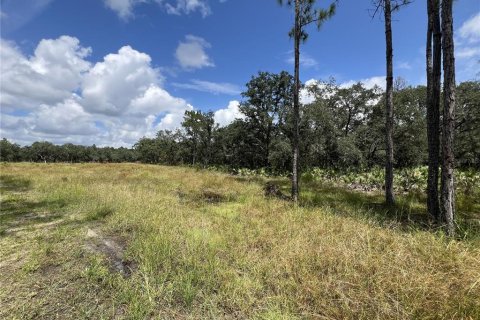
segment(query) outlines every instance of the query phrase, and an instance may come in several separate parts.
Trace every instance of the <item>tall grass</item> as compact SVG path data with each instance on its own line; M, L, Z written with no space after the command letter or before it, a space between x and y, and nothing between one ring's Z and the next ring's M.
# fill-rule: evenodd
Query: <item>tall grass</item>
M247 318L270 319L396 319L401 318L480 319L480 242L448 239L440 232L419 228L397 228L392 217L377 218L384 214L374 195L367 196L315 181L305 184L300 206L262 196L263 178L250 180L215 172L178 167L167 167L132 164L7 164L1 166L2 182L2 202L9 197L19 197L17 203L40 203L34 212L61 215L64 222L54 229L35 229L22 235L9 232L20 220L11 217L6 220L6 232L0 239L1 261L20 257L8 266L0 265L1 274L8 270L13 276L0 282L12 289L0 294L0 299L12 318L34 314L54 318L65 304L71 307L62 313L62 318L101 318L160 319ZM87 228L95 228L106 236L126 242L125 258L135 263L130 277L123 277L108 268L108 257L91 254L84 250ZM67 293L57 286L41 288L28 310L21 308L27 285L47 279L55 283L70 280ZM12 184L9 180L28 181L28 190L7 190ZM15 251L15 241L23 241L25 252ZM276 182L286 187L289 183L282 178ZM56 266L53 273L45 272L51 264ZM19 213L21 206L10 211ZM50 297L42 294L50 290Z

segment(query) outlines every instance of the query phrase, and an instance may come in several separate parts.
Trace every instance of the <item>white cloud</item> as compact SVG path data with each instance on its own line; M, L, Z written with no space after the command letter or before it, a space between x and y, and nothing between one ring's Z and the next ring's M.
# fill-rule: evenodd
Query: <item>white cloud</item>
M463 23L459 30L456 31L455 43L456 69L456 77L458 81L470 80L478 76L480 68L480 12L479 12Z
M93 135L99 133L99 131L96 127L92 115L86 113L80 104L73 97L53 106L41 105L31 116L34 120L33 131L41 133L63 135Z
M204 18L210 14L211 14L211 9L205 1L199 0L177 0L175 5L169 4L171 3L166 3L165 7L167 11L167 13L172 14L179 15L183 13L188 14L197 11L199 11Z
M314 92L317 90L311 90L314 89L320 90L322 97L328 98L334 95L334 90L325 90L329 88L329 82L322 81L315 79L310 79L305 82L304 87L300 91L300 102L303 104L309 104L314 102L316 98L316 94ZM330 83L334 85L334 82Z
M197 69L205 67L211 67L215 66L213 62L206 53L204 49L212 47L209 43L203 38L191 35L187 35L184 42L180 42L176 50L175 55L176 59L183 68L188 70Z
M308 88L309 87L315 86L319 86L321 82L315 79L310 79L305 82L304 88L301 88L299 96L301 105L302 104L309 104L315 101L315 95L310 92Z
M85 75L82 87L83 105L89 112L110 115L119 115L126 112L132 100L140 96L153 84L159 84L161 80L158 70L151 67L151 59L149 55L137 51L128 46L124 46L116 53L105 56L103 61L96 63L94 67Z
M133 17L134 17L134 7L141 3L155 3L163 9L169 14L175 15L190 14L198 11L204 17L205 17L211 14L211 8L205 0L177 0L173 1L159 0L104 0L105 6L115 12L122 20L126 21Z
M221 126L225 126L231 123L236 119L243 119L244 115L240 112L239 105L240 105L239 101L234 100L229 102L228 106L226 108L215 111L214 116L215 122L219 124Z
M0 94L1 118L1 136L22 144L27 144L40 140L47 140L56 143L66 143L89 144L119 146L130 146L143 136L154 136L159 129L173 129L180 126L185 111L194 109L183 99L173 96L162 88L163 78L158 69L151 67L151 57L128 46L123 47L116 53L106 55L102 61L93 64L84 59L90 54L91 49L81 47L77 38L63 36L54 40L42 40L32 56L28 58L12 43L2 40L0 51L2 73Z
M339 86L345 88L350 87L359 82L363 84L365 88L370 89L374 88L376 86L380 87L381 89L385 89L386 85L386 77L384 76L376 76L372 77L359 80L352 80L345 82L344 82Z
M176 98L172 96L165 90L153 84L151 84L144 93L137 97L131 100L128 110L129 113L134 114L146 115L151 114L157 114L161 112L172 111L172 110L179 111L183 114L183 112L187 109L187 105L186 101L180 98Z
M189 104L187 104L186 109L181 112L172 112L163 117L159 123L155 128L154 132L157 132L159 130L173 130L180 127L183 120L184 115L185 111L191 111L195 108Z
M467 39L470 43L479 42L480 40L480 12L475 15L463 23L459 30L459 34L462 38Z
M41 40L30 59L25 57L13 43L4 40L0 40L1 75L0 102L3 107L9 109L15 108L30 109L42 104L55 104L69 97L72 91L78 90L83 74L90 68L90 63L84 59L92 52L90 48L81 47L78 38L63 36L54 40Z
M137 4L145 1L141 0L104 0L106 6L110 9L116 12L119 17L123 20L127 20L133 16L133 7Z
M208 92L214 94L238 95L241 93L241 89L236 85L229 83L219 83L207 81L197 80L193 79L190 83L173 83L174 86L179 88L190 89L204 92Z

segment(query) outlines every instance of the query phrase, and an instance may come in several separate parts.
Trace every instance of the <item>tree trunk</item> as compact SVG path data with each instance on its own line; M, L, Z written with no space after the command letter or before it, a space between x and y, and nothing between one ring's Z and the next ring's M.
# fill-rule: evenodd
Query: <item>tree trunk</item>
M439 11L439 0L427 0L428 21L427 34L426 59L427 69L427 128L428 150L428 170L427 193L427 206L429 214L438 222L440 219L440 213L438 187L439 169L439 152L440 130L439 126L440 120L440 97L441 75L441 31ZM432 50L432 38L433 40L433 53Z
M352 115L351 117L352 111L351 113L350 107L348 111L348 116L346 125L345 130L345 137L347 137L349 132L349 126L351 121Z
M292 184L292 188L291 192L293 201L297 204L299 194L298 179L299 169L298 171L299 161L299 119L300 115L299 108L299 92L300 88L299 71L300 44L301 31L299 17L300 19L300 5L299 0L295 0L295 15L294 38L294 97L293 120L293 125L294 129L293 136L293 153Z
M386 80L386 152L385 175L385 190L386 202L389 206L394 204L393 182L393 163L394 159L393 154L393 79L393 57L392 40L391 17L391 9L390 0L384 0L385 27L386 43L386 67L387 71Z
M443 44L443 61L444 83L444 107L443 111L442 160L441 187L441 210L443 218L447 228L447 233L452 237L455 231L454 222L455 209L454 188L454 154L453 150L454 138L455 95L455 63L454 52L453 29L452 4L452 0L442 0L442 22Z

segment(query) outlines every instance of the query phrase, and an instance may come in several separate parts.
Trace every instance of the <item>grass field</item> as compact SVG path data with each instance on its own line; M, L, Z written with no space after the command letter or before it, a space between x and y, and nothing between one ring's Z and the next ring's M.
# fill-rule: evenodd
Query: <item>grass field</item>
M385 209L381 204L382 195L374 193L362 193L315 181L303 184L301 204L297 207L286 201L265 198L262 188L267 178L233 176L221 173L180 167L169 167L129 164L1 164L0 265L0 319L299 319L480 319L480 242L475 223L461 225L460 239L447 239L441 231L429 228L421 195L400 197L398 208ZM458 203L460 216L466 218L477 215L478 199L465 199L461 193ZM288 189L287 179L276 179L277 183Z

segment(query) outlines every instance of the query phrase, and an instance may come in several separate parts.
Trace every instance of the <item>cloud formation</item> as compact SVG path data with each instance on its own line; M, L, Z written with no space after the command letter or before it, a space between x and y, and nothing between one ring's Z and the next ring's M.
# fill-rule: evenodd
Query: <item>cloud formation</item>
M211 10L207 3L201 0L177 0L175 4L166 3L165 6L167 13L172 14L179 15L184 14L188 14L192 12L199 11L204 18L210 14L211 14Z
M167 12L167 14L175 15L190 14L198 11L204 18L212 13L211 9L206 0L174 0L170 1L166 0L104 0L105 6L115 12L121 20L128 21L129 19L134 17L134 8L141 3L154 3Z
M181 41L178 46L175 53L175 57L181 67L187 70L199 69L205 67L213 67L215 66L213 62L207 54L206 49L211 47L210 43L209 43L203 38L191 35L187 35L185 38L185 41Z
M234 100L230 101L226 108L217 110L214 114L214 118L215 122L219 124L221 126L225 126L231 123L236 119L243 119L244 115L240 112L239 105L240 105L239 101Z
M14 108L31 109L36 107L40 104L54 104L69 97L71 93L79 88L84 73L90 69L90 63L84 59L90 54L92 49L81 47L78 39L67 36L62 36L57 39L41 40L31 57L25 57L13 43L0 39L0 58L2 62L0 65L2 86L1 87L0 103L2 107L10 110Z
M153 136L159 129L173 129L180 126L185 110L194 109L183 99L173 96L162 87L164 80L158 69L151 67L151 57L128 46L121 47L117 53L108 54L100 61L94 64L86 60L91 52L90 48L81 47L79 40L73 37L62 36L57 39L45 39L40 41L31 57L26 57L13 43L2 40L0 49L1 73L0 103L2 112L1 123L1 136L25 145L38 140L48 140L57 143L75 142L73 143L121 146L130 146L143 136Z

